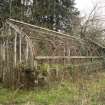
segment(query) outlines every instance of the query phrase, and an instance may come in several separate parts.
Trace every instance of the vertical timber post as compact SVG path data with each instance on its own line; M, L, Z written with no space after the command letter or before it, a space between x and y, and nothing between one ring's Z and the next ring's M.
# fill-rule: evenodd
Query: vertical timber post
M22 55L21 51L22 53L22 37L20 33L19 42L19 60L21 64L22 59L21 55L22 57Z
M14 44L14 66L16 66L17 60L17 33L15 31L15 35Z
M29 45L27 39L26 42L26 63L28 63L28 59L29 53Z
M3 57L2 66L2 71L3 69L2 73L3 71L2 77L3 75L3 79L4 85L6 81L5 80L5 76L6 72L5 67L5 41L3 39L3 42L2 49L3 47L2 52L2 59Z
M2 53L3 61L5 61L5 42L3 42L3 49Z

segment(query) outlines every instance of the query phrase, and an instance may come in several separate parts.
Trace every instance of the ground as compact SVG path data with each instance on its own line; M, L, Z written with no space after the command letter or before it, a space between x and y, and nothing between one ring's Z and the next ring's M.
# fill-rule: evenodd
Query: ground
M98 72L90 75L81 77L82 78L77 78L77 80L73 81L72 80L68 81L62 81L62 83L58 85L55 85L51 88L47 88L41 89L37 88L34 90L18 90L18 89L14 91L8 89L2 88L2 86L1 85L0 92L0 102L1 104L5 104L10 103L10 105L13 103L15 103L17 105L25 105L26 102L26 105L105 105L105 72Z

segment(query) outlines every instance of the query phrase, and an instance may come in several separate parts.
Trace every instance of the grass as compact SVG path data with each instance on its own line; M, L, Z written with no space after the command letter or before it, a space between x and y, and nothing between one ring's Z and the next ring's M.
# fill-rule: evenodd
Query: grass
M14 91L7 89L1 87L0 90L0 102L1 104L12 103L16 103L17 105L21 105L21 104L29 102L34 103L28 105L105 105L105 73L101 72L102 73L96 73L92 75L87 76L87 79L86 76L84 80L84 78L77 78L77 81L64 81L60 84L48 89L42 89L28 90L30 91L24 90Z
M24 91L26 90L22 91L22 90L17 92L14 97L14 93L16 92L10 90L1 88L0 91L0 103L9 103L7 102L12 101L18 104L27 102L28 101L34 102L38 103L42 105L47 105L54 104L54 105L59 103L59 102L63 103L67 103L68 101L68 103L74 100L75 99L71 96L73 96L77 94L77 90L75 89L76 87L70 84L66 83L61 83L63 84L58 86L58 87L50 89L42 89L41 91L41 89L37 91L36 90L34 91Z

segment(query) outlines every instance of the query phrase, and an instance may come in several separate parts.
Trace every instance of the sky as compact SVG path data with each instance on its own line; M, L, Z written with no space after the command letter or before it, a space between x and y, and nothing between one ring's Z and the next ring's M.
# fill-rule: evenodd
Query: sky
M100 4L102 4L104 0L75 0L76 6L80 11L81 13L81 15L88 15L93 8L97 3Z
M92 8L92 0L76 0L75 3L76 1L76 6L80 11L82 15L87 14L89 13Z

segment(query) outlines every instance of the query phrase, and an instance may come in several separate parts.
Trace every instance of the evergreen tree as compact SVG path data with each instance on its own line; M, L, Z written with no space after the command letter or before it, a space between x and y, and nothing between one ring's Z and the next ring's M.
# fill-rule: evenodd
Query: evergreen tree
M73 19L74 19L79 16L79 12L75 7L75 0L2 0L0 3L0 12L2 12L1 15L9 17L20 20L41 26L45 27L58 31L71 32L73 23Z
M7 0L0 0L0 18L4 18L9 16L9 1Z
M62 31L66 32L70 32L72 28L72 23L73 19L77 17L79 15L79 11L75 8L75 4L74 0L34 0L33 7L33 17L36 24L48 27L49 28L53 29L57 31L61 30Z
M8 19L9 13L9 1L7 0L0 0L0 29L3 25L3 21L4 22L7 17Z

